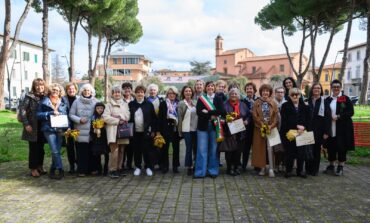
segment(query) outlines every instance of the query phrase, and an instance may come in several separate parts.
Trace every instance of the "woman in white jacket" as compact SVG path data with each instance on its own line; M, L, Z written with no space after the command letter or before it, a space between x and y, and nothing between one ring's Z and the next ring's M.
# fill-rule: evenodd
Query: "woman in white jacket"
M70 120L74 123L74 129L81 131L76 141L77 168L77 171L80 177L85 176L89 171L90 149L90 132L91 118L94 112L96 102L100 102L95 98L95 90L91 84L84 84L81 88L79 92L80 97L74 101L69 112L69 116Z
M125 146L129 144L129 139L117 139L117 128L119 124L127 123L130 117L130 114L128 104L123 101L121 87L116 85L112 90L112 96L110 101L107 105L103 114L103 119L106 125L107 138L110 150L109 157L109 174L111 178L118 178L120 173L122 172L121 170L123 159L123 155Z

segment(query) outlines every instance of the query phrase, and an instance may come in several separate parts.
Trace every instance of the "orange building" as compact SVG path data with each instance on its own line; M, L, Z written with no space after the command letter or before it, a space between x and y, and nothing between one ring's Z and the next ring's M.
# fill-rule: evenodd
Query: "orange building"
M119 49L111 53L108 59L107 71L108 75L112 77L114 81L121 82L131 82L133 83L138 82L145 77L152 71L151 66L152 62L150 59L143 55L128 52L123 49ZM98 74L99 78L104 78L104 72L103 65L98 66Z
M265 83L269 83L271 77L275 75L283 75L296 78L290 65L289 60L286 54L267 55L263 56L258 56L248 49L244 48L223 51L223 39L219 34L215 40L216 58L216 68L215 73L233 76L237 76L242 75L247 77L249 81L254 82L258 87ZM298 70L300 53L291 53L290 55L294 68ZM303 82L302 88L311 82L308 76ZM303 67L305 67L308 62L308 58L303 54Z
M339 77L339 76L341 68L341 62L338 63L326 65L323 68L319 81L323 88L324 93L325 95L329 95L330 91L330 84L332 80L340 78Z

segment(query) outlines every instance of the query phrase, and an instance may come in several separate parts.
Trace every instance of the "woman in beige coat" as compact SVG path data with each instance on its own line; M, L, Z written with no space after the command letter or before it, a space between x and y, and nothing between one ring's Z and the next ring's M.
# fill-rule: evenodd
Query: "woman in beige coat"
M269 176L274 178L272 152L272 148L267 145L266 137L262 137L261 132L261 128L263 124L267 124L267 125L270 130L276 127L278 122L278 109L276 104L271 97L273 91L271 86L267 84L263 84L259 89L259 93L261 97L257 99L254 103L253 108L253 114L254 128L253 135L252 158L252 166L256 167L261 169L259 175L265 175L266 159L266 149L268 152L269 164Z
M129 120L130 114L128 104L123 101L121 87L117 86L112 88L112 97L110 101L107 105L103 114L103 118L106 125L107 139L109 146L110 150L109 159L109 174L111 178L118 178L121 171L122 164L123 160L123 154L125 146L129 144L129 139L117 139L117 125L125 123Z

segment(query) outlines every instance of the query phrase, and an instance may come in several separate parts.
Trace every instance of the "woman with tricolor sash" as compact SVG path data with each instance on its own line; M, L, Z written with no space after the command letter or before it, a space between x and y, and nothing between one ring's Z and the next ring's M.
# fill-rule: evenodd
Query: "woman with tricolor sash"
M198 117L197 134L197 152L195 164L194 178L204 178L208 174L210 177L215 178L219 175L219 163L217 155L217 142L222 141L223 137L223 125L224 121L223 117L225 113L223 106L223 101L219 97L215 97L215 86L214 82L210 81L205 84L205 94L199 97L196 107Z

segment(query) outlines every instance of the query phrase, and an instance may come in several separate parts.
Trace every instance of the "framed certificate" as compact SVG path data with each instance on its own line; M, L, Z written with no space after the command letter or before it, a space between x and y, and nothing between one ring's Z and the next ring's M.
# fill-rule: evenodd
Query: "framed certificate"
M241 118L236 120L235 120L231 122L227 123L229 128L230 132L232 135L243 131L246 130L243 120Z
M267 135L267 138L269 146L274 146L280 144L281 144L280 134L279 133L276 127L272 129L271 130L269 135Z
M69 127L68 122L69 124L68 120L68 116L66 115L62 115L54 116L56 115L51 115L50 118L51 127L56 128L67 128Z
M297 147L300 146L315 144L315 141L313 131L308 131L310 132L305 132L301 134L296 136L296 145Z

